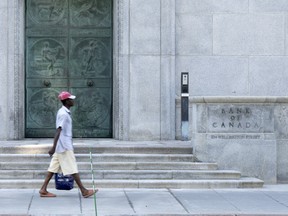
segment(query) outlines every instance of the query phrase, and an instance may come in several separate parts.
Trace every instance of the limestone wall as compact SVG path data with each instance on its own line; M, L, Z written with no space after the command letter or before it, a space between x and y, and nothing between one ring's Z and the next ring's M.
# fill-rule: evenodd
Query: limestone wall
M288 1L282 0L183 0L177 0L176 9L176 94L178 98L176 102L176 137L181 140L180 97L180 72L189 72L190 78L190 135L196 155L201 160L217 161L221 168L233 168L240 169L244 175L259 177L269 183L282 182L288 182L288 161L286 155L288 143L287 138L287 110L288 80L287 35ZM250 113L235 115L233 113L247 108Z
M286 155L287 149L287 131L288 97L192 97L191 102L192 110L191 114L192 136L192 142L195 155L201 161L217 162L222 169L236 169L241 170L243 176L253 176L262 179L267 183L287 182L288 176Z
M0 128L0 137L6 137L7 132L7 128L6 126L8 122L8 119L6 118L7 112L7 105L6 107L7 99L7 73L4 73L4 71L7 71L8 67L7 63L8 59L7 53L8 49L8 47L7 40L8 42L7 34L8 30L6 22L7 21L8 13L5 3L2 1L0 4L0 16L1 14L0 24L1 28L0 29L0 41L7 42L0 45L0 73L1 71L0 81L1 85L0 86L0 99L1 97L0 104L0 117L1 121Z
M113 138L123 140L169 140L180 139L181 126L179 101L180 95L180 72L189 72L190 96L190 137L200 158L232 158L235 152L242 152L242 156L223 164L219 161L220 166L228 168L245 159L244 155L248 153L256 155L258 165L253 166L252 156L250 161L239 167L244 173L261 177L270 182L281 181L288 182L288 173L286 169L288 162L286 155L288 135L286 128L287 116L287 100L277 100L288 95L287 31L288 1L283 0L133 0L114 0L113 73ZM24 139L25 121L25 59L24 55L25 45L25 0L20 0L0 1L0 34L0 120L0 139ZM230 108L241 110L248 108L253 114L251 119L259 119L255 122L239 122L236 129L231 122L220 122L217 113ZM195 97L208 98L214 97L212 105L206 101L194 101ZM262 97L278 98L262 102L257 99ZM261 161L269 161L269 166L260 166ZM210 146L209 151L201 152L205 146ZM223 101L218 97L236 99ZM264 173L265 168L271 170L269 174ZM220 149L228 149L226 155ZM231 118L229 111L224 112ZM245 113L249 116L249 110ZM261 173L257 168L262 169ZM272 156L268 156L269 151Z
M132 1L124 0L115 2L118 13L115 19L115 38L118 42L115 52L115 60L114 64L116 68L114 77L117 82L115 85L118 89L114 89L117 97L114 104L115 108L114 113L120 114L115 117L115 137L120 139L141 140L157 140L161 139L168 140L175 139L175 4L175 0L140 0Z
M24 101L25 97L24 86L24 30L23 26L24 20L24 1L13 0L9 1L0 1L0 17L1 15L0 24L0 67L0 117L1 121L0 128L0 140L19 139L23 138L24 134Z
M288 93L287 41L287 27L288 1L282 0L217 0L177 0L176 9L176 62L177 92L179 92L179 73L182 71L190 71L190 93L194 96L286 96Z

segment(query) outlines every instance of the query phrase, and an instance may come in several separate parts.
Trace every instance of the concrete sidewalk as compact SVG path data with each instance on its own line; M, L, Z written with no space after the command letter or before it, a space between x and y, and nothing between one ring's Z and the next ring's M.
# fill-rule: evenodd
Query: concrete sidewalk
M176 215L235 215L239 216L244 215L288 215L288 185L266 185L262 188L258 189L173 189L100 189L96 196L97 206L97 215L100 216L116 215L120 216L141 215ZM91 216L95 215L94 198L82 199L77 188L70 191L57 191L51 188L50 191L57 194L57 198L40 198L37 189L0 189L0 215L80 215Z

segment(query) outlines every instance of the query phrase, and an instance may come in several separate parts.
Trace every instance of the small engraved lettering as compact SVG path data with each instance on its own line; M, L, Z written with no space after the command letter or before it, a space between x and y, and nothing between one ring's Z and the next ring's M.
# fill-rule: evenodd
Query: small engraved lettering
M213 132L228 132L226 131L233 132L259 132L260 129L263 128L263 120L261 116L265 115L262 110L255 107L247 107L244 105L225 105L220 107L218 106L212 106L208 107L209 117L210 131Z
M242 134L238 135L210 135L210 139L261 139L261 136L256 134L257 135L252 134L254 135L247 135Z

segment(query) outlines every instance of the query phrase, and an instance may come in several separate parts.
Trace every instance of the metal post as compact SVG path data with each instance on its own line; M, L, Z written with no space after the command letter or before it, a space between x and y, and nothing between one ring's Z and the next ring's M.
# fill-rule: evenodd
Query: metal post
M184 142L185 141L189 139L189 73L187 72L182 72L181 75L181 138Z

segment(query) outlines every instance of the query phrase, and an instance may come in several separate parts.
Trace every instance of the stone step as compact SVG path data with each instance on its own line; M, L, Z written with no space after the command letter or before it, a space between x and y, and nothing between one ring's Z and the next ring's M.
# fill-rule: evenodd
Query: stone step
M187 162L93 162L93 169L96 170L209 170L213 169L213 170L217 169L217 164L213 163L209 163ZM0 162L0 170L47 170L50 162L46 162L32 162L28 163L18 162ZM91 166L91 162L78 162L78 170L90 170Z
M185 179L189 180L202 179L238 179L241 177L241 173L237 171L227 170L166 170L134 170L130 171L124 170L94 170L94 178L97 179L128 179L126 180L133 179L161 179L165 180L172 179ZM40 170L0 170L0 179L19 179L23 178L28 179L44 179L46 175L46 171ZM92 174L90 170L82 170L80 173L82 179L91 179Z
M175 141L171 142L162 141L150 142L134 142L111 140L106 140L99 141L91 139L83 140L79 138L74 144L76 157L79 170L83 183L88 187L92 187L90 151L92 155L95 183L98 188L202 188L243 188L247 187L252 188L262 187L264 182L255 178L242 178L240 172L236 171L218 170L217 163L208 163L200 162L192 155L192 147L190 142ZM26 140L22 141L0 142L0 188L38 188L42 185L51 159L47 153L52 145L52 139L30 140ZM50 187L54 187L54 180L51 180Z
M75 154L89 154L91 150L92 154L172 154L192 154L193 150L192 147L191 142L178 141L148 142L140 142L118 141L117 140L111 141L106 141L84 140L74 139L74 150ZM0 154L46 154L52 146L53 139L43 139L40 143L32 140L18 141L13 141L5 142L5 144L0 145Z
M263 181L255 178L242 178L235 180L209 180L211 179L203 180L142 180L95 180L94 184L96 188L159 188L169 188L180 189L184 188L191 189L196 189L219 188L259 188L263 186ZM39 179L34 180L26 179L9 180L0 180L0 189L9 189L16 188L21 189L36 188L40 188L44 181ZM93 188L92 180L82 180L83 184L88 188ZM52 179L49 184L49 188L54 188L54 180ZM76 183L74 187L77 187Z
M117 161L126 162L178 162L191 162L195 160L194 156L191 154L130 154L132 155L126 154L92 154L92 158L93 162L113 162ZM0 154L0 162L7 162L20 161L24 163L39 162L39 161L44 162L50 162L51 159L48 154ZM90 162L90 154L75 154L77 162Z

